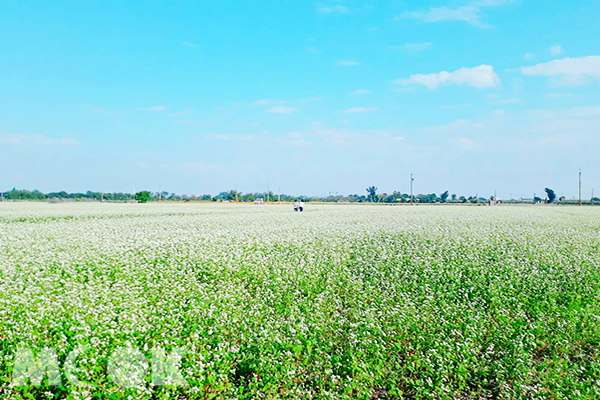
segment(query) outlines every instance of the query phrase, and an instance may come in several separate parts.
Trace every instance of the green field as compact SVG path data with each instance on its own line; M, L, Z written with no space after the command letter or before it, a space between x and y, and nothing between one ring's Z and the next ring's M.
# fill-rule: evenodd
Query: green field
M550 206L425 206L309 205L304 213L294 213L289 205L71 204L0 203L0 398L147 399L190 398L380 398L440 399L515 398L600 398L600 209ZM179 369L189 386L152 386L149 374L139 386L125 388L116 384L107 371L109 356L120 346L138 348L151 363L151 348L187 348ZM54 348L61 366L61 385L10 386L16 352L23 348L33 348L34 354L45 347ZM81 346L89 348L79 356L73 373L90 388L71 385L62 366L70 351Z

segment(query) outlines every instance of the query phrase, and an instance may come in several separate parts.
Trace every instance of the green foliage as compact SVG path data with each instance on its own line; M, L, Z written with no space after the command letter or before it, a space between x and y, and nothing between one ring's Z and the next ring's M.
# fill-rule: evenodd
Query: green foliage
M372 202L378 202L377 189L375 186L371 186L366 189L366 190L368 194L367 199L367 201Z
M440 199L441 203L446 203L447 199L449 195L449 193L450 192L446 191L440 195ZM456 195L453 196L456 197Z
M143 203L144 203L148 202L151 198L151 193L148 191L140 191L135 194L135 198L138 202Z
M547 201L548 203L552 203L554 202L556 198L556 194L555 193L552 189L548 188L545 188L545 191L547 195Z

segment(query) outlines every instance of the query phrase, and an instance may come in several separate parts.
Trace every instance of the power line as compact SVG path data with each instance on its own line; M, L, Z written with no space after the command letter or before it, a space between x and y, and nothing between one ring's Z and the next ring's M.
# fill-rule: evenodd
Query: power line
M560 176L569 175L569 172L561 172L559 173L546 173L526 174L492 175L468 175L446 174L435 174L419 173L414 175L420 176L435 177L440 177L449 178L447 177L456 178L493 178L498 179L507 178L530 177L553 176Z

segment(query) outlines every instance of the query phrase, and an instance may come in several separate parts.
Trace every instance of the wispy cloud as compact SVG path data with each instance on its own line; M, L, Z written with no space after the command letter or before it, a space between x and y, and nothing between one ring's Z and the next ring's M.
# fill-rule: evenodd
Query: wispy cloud
M376 107L353 107L342 111L342 113L347 114L361 113L372 112L376 111L379 109Z
M520 69L522 74L528 76L545 76L558 79L559 83L565 85L580 85L591 79L596 80L600 80L600 55L598 56L591 56L572 58L569 57L538 64L533 66L523 67Z
M279 139L278 141L281 145L286 146L299 147L303 147L312 146L316 142L310 139L308 134L301 132L297 132L291 131L293 132L288 132Z
M439 7L432 7L425 11L406 11L395 19L407 19L420 20L426 23L434 23L446 21L463 21L473 26L484 28L490 27L489 25L481 21L480 16L481 12L478 7L470 6L464 6L459 8Z
M324 14L337 13L348 13L349 11L350 10L346 7L338 4L336 5L332 5L320 6L316 9L320 12Z
M551 46L549 50L552 56L553 55L561 55L559 54L563 53L563 49L560 44L556 44L552 46Z
M270 108L266 111L269 113L280 114L291 114L298 110L294 107L279 106L275 106Z
M338 61L337 64L339 66L355 66L360 65L360 63L356 61L348 60L340 60L342 61Z
M352 92L351 93L351 94L356 95L360 95L369 94L370 92L370 90L364 89L358 89L360 90L356 90Z
M150 107L146 109L146 110L154 112L163 112L167 110L167 107L163 106L153 106L155 107Z
M182 42L182 45L186 47L193 48L199 48L200 46L201 45L191 42L187 41L183 41L185 42Z
M420 43L407 43L402 45L394 46L389 46L390 49L400 50L413 51L422 51L431 48L432 44L432 42L424 42Z
M535 58L535 55L532 53L528 53L524 54L523 58L526 60L531 60Z
M438 73L424 74L415 74L406 79L396 79L394 83L404 85L423 85L431 90L435 90L438 86L447 84L462 85L468 85L477 88L491 88L500 85L500 80L494 71L492 66L488 65L480 65L480 66L469 68L464 67L452 72L443 71Z
M72 146L76 144L76 141L68 137L55 139L51 139L44 135L38 134L33 135L23 134L5 134L0 131L0 144L5 145L25 145L48 146Z
M262 100L258 100L252 103L252 105L257 106L267 106L272 105L285 104L286 102L282 100L274 99L260 99Z
M458 143L462 146L466 148L470 148L471 149L476 147L476 145L474 141L468 138L464 137L459 137L457 140Z
M491 7L496 7L511 4L515 0L475 0L463 6L455 8L445 7L430 7L429 9L420 11L406 11L402 14L396 17L396 19L409 19L420 20L426 23L434 23L446 21L460 21L465 22L473 26L481 28L489 28L490 25L482 21L482 8Z
M553 93L548 93L544 95L545 97L550 98L568 98L575 97L575 95L571 93L565 92L557 92Z
M584 107L578 107L565 109L555 110L530 110L531 113L536 116L547 119L600 119L600 103L599 105Z

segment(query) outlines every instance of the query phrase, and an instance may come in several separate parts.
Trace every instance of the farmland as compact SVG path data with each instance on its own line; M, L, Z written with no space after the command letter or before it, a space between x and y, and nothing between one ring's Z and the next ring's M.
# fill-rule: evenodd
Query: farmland
M600 209L548 206L425 206L309 205L304 213L294 213L290 206L68 203L62 204L0 203L0 398L158 398L452 398L600 398ZM148 378L135 387L120 387L107 374L108 357L120 346L138 348L150 361L150 349L186 347L179 366L188 386L153 386ZM63 370L60 385L10 386L16 351L22 347L55 349L61 366L71 351L83 345L87 349L77 358L76 376L89 387L70 385Z

